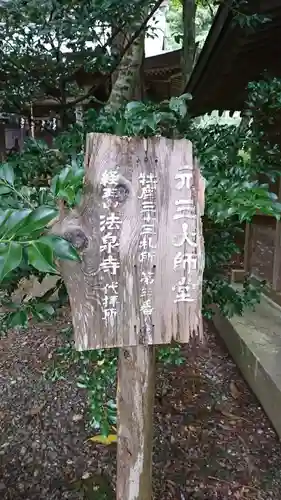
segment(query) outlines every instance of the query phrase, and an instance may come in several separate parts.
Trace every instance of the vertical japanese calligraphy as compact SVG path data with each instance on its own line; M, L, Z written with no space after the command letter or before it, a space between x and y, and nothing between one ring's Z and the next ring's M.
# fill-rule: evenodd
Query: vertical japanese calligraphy
M102 207L105 212L100 215L100 229L101 239L100 254L101 258L100 269L104 283L103 288L102 308L103 314L103 320L107 326L113 326L117 315L118 287L118 281L117 272L120 268L119 253L119 232L122 222L120 218L114 211L115 203L114 203L116 188L118 181L119 173L117 168L104 172L101 183L103 189L102 194ZM109 282L105 282L106 278Z
M197 299L196 291L197 293L196 273L198 265L197 246L198 248L197 237L196 210L194 200L193 191L194 187L192 183L193 177L193 166L185 165L178 169L178 171L174 178L176 182L175 188L182 197L175 201L175 212L172 220L177 221L176 232L172 239L172 243L177 251L174 257L173 267L175 271L182 271L183 276L178 281L172 288L174 294L174 303L185 302L193 302Z
M141 172L138 179L139 183L140 193L138 197L140 201L141 222L142 222L140 234L139 249L140 283L140 312L143 317L143 329L142 333L144 342L151 342L152 336L152 315L153 311L152 296L152 287L154 283L155 266L154 264L156 244L155 246L156 224L156 193L157 177L152 173L145 173Z
M192 337L202 337L202 292L204 265L204 246L202 222L201 218L204 206L204 185L191 142L185 139L175 139L156 136L146 138L94 133L88 135L85 151L85 191L79 207L65 216L52 231L74 241L82 237L86 244L79 250L81 261L62 260L60 264L63 278L66 284L70 300L77 349L83 350L144 345L164 345L173 341L188 343Z

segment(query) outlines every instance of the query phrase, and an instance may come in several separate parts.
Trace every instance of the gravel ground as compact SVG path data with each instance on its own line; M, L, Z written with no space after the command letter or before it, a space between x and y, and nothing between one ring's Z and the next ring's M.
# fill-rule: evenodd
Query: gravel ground
M203 345L184 350L185 363L177 367L158 367L155 413L154 468L153 472L154 490L154 500L224 500L230 498L236 500L277 500L281 498L281 446L269 422L222 346L212 327L206 325L206 338ZM32 326L27 332L14 332L0 342L0 386L1 396L0 419L1 436L0 445L0 498L4 500L34 500L85 499L102 500L114 498L116 445L102 446L87 441L89 435L85 429L85 393L76 387L75 373L70 373L67 380L52 382L43 377L45 370L49 367L56 347L63 342L57 334L63 323Z

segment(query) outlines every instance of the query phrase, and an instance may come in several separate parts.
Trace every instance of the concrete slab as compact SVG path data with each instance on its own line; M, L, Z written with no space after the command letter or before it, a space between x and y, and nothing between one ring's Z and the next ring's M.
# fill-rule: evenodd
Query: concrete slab
M256 395L272 423L281 440L281 308L267 297L263 295L260 304L256 306L255 311L247 310L242 317L236 316L228 320L221 315L218 310L215 310L214 322L231 355L248 383Z

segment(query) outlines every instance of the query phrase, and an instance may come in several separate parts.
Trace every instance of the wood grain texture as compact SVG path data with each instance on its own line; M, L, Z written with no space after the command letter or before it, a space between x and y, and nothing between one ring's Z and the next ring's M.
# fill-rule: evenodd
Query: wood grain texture
M137 346L119 350L118 384L117 393L118 417L117 476L116 500L152 500L152 457L153 435L153 414L155 379L155 352L153 346Z
M174 140L158 137L148 139L123 137L94 133L87 136L85 161L86 175L85 195L80 207L66 216L54 230L63 235L81 250L82 263L61 261L61 270L70 298L76 345L80 350L119 346L132 346L142 344L157 344L170 343L173 338L181 342L188 342L191 335L200 333L202 327L201 306L204 253L201 218L204 207L204 183L197 164L193 157L192 144L186 140ZM107 191L104 182L106 172L108 179L117 166L118 171L114 199L107 199L108 206L104 207L104 197ZM101 239L111 232L111 256L100 250L105 243ZM110 272L106 271L106 262L112 266ZM106 324L104 317L106 307L108 316ZM116 223L116 219L120 219L120 224Z

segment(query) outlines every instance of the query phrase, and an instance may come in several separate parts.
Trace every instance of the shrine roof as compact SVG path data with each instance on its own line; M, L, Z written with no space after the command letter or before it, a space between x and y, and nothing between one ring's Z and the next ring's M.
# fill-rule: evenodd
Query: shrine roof
M234 1L226 1L219 7L205 43L190 78L185 91L191 93L193 97L190 108L193 115L201 115L216 110L222 111L226 110L239 111L243 109L247 94L248 82L260 80L266 72L269 76L276 76L281 77L281 0L248 0L244 6L245 21L247 20L246 16L256 14L269 19L267 22L257 22L255 28L239 24L237 18L237 8L234 8Z

